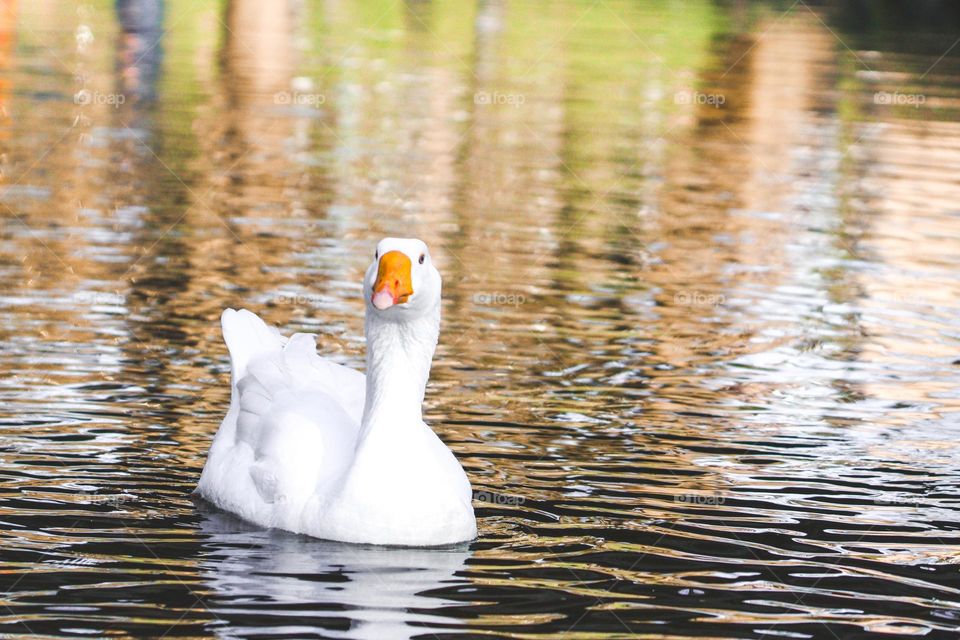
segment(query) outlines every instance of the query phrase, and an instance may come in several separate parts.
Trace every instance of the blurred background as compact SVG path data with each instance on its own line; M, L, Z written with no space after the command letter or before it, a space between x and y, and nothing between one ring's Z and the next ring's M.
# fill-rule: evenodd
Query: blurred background
M0 1L0 614L0 632L13 636L294 637L567 637L854 638L878 633L953 637L960 622L960 122L960 5L953 2L627 0L85 1ZM425 417L461 459L476 489L480 539L464 549L395 552L333 544L245 526L189 497L229 398L229 365L217 322L223 307L248 307L285 331L316 332L321 354L363 368L361 275L385 234L424 238L444 276L444 321Z

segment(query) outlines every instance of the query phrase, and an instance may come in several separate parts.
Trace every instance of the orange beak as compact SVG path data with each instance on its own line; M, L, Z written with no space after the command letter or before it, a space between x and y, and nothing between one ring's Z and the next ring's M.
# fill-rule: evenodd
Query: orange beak
M377 276L373 289L372 302L377 309L383 310L397 304L405 303L413 293L411 273L411 260L402 251L390 251L380 257Z

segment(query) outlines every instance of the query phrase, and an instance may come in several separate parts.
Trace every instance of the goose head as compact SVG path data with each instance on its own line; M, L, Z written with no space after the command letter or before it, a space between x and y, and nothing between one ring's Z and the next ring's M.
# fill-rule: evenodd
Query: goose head
M364 282L364 294L368 313L385 320L408 321L427 315L439 306L441 291L441 276L433 264L426 244L422 240L411 238L385 238L377 244L373 261L366 271Z

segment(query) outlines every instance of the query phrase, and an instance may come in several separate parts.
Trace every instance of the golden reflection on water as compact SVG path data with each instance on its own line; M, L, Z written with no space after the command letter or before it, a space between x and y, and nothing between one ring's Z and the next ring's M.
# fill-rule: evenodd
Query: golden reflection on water
M226 358L216 318L225 306L248 306L287 331L315 331L323 353L356 367L364 362L359 279L376 239L386 234L419 236L428 242L445 278L444 328L427 400L428 419L462 459L478 491L493 497L481 506L481 539L458 566L433 567L401 597L458 623L424 592L434 586L470 610L475 629L574 633L586 638L654 627L661 612L682 612L718 630L829 621L866 628L936 628L930 591L956 599L940 573L919 579L898 565L943 566L957 553L942 523L957 518L948 496L956 474L958 223L957 57L938 58L953 40L930 33L922 53L831 28L829 9L781 11L748 3L569 3L550 15L532 3L204 3L172 2L0 5L0 201L4 463L29 472L11 475L4 517L36 519L1 533L19 551L58 547L65 560L110 565L112 552L83 548L91 535L117 539L127 581L149 586L149 571L166 571L188 594L169 623L203 636L234 614L227 597L255 597L240 548L301 560L325 577L340 570L295 542L258 537L199 513L187 498L228 397ZM805 582L793 570L865 584L861 600L897 583L901 609L847 613L830 580ZM262 587L266 599L325 602L329 593L281 576ZM919 108L878 103L877 91L929 97ZM833 589L836 603L805 606L789 598ZM524 610L499 611L515 589L531 600ZM357 589L336 602L361 609L372 604ZM782 604L760 612L730 594ZM116 518L77 525L95 508ZM31 619L57 630L53 611ZM416 624L417 619L386 616L384 624ZM43 591L4 599L11 608Z

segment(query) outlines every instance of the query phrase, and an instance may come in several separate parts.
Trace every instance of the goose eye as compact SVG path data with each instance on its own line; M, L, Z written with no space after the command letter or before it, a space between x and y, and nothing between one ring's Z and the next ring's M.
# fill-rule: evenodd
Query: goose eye
M421 253L419 257L419 264L424 264L425 258L425 254Z
M379 257L379 253L378 250L375 250L375 259L376 261Z

